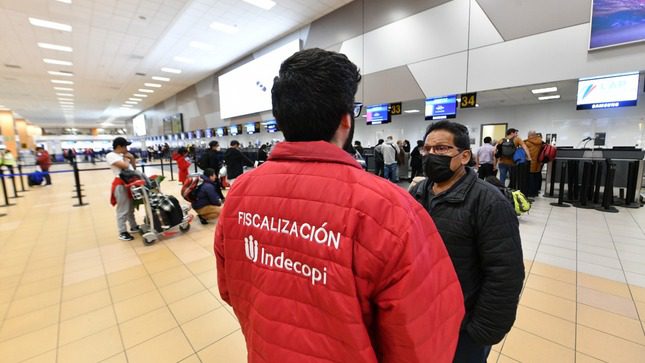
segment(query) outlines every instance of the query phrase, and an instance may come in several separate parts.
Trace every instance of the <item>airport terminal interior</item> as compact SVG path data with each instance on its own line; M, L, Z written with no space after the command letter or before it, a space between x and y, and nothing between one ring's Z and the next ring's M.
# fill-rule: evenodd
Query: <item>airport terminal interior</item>
M645 362L645 52L645 5L635 0L557 0L503 2L488 0L323 0L0 0L0 181L0 362L247 362L246 342L233 308L220 297L213 246L216 220L203 225L182 195L176 162L169 155L187 146L191 173L202 173L196 163L214 139L225 149L236 139L243 154L256 162L261 147L270 149L285 139L271 111L271 88L281 62L295 52L316 47L345 54L362 72L353 140L362 142L363 154L354 156L369 173L376 173L375 148L380 138L406 141L412 146L401 153L397 186L407 190L411 182L410 153L430 125L445 118L466 126L475 155L487 137L502 141L508 128L516 128L523 140L533 131L558 152L554 159L544 158L539 194L530 197L530 210L518 212L525 276L514 326L501 342L493 346L486 362ZM148 218L149 193L135 213L137 222L151 227L130 241L119 239L110 187L114 177L105 158L117 136L128 139L140 170L148 176L163 176L157 187L162 195L173 196L187 209L174 226L158 226ZM51 185L31 178L38 172L36 146L49 152ZM525 191L520 182L508 186ZM256 163L245 174L263 166Z

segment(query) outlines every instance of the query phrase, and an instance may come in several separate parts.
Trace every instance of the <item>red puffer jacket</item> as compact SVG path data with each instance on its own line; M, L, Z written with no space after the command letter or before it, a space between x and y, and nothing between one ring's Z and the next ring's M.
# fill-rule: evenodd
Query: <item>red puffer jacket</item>
M383 179L365 172L351 156L336 146L326 142L285 142L277 145L267 162L255 170L240 176L232 186L215 233L215 246L220 294L225 301L232 305L245 335L249 362L451 362L455 351L459 328L464 312L462 293L452 264L441 238L428 214L406 191Z

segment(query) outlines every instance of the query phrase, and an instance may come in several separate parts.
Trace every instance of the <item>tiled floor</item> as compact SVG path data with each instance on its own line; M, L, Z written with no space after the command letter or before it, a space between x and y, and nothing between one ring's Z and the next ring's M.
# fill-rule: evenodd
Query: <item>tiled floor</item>
M213 225L192 224L191 231L146 247L139 236L131 243L116 239L113 208L108 203L111 174L107 170L81 173L87 207L72 207L72 174L54 174L54 187L33 189L14 201L17 205L0 210L8 215L0 219L0 362L244 362L246 355L243 336L231 309L219 299L214 259L212 253ZM527 276L515 326L505 339L493 348L488 362L645 362L645 209L621 209L619 214L606 214L593 210L551 208L549 199L538 198L529 215L520 217ZM177 195L179 188L176 182L164 181L163 191Z

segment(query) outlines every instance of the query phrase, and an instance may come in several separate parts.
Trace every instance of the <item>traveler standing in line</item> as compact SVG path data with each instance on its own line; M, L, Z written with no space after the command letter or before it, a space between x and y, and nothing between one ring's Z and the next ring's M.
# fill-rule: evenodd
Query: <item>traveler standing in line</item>
M238 176L242 175L244 166L250 167L254 167L254 162L244 155L240 150L240 143L236 140L232 140L229 147L224 154L224 159L226 164L227 176L231 184Z
M353 103L360 76L357 68L345 55L320 49L308 49L296 53L283 62L272 89L273 113L286 141L278 144L262 167L240 176L230 190L215 232L218 285L222 299L233 306L246 339L249 362L299 362L303 361L356 362L450 362L453 358L459 326L463 316L463 300L452 264L430 217L404 190L362 170L347 150L351 147L356 111Z
M479 149L477 153L477 162L478 174L479 178L483 180L488 176L495 175L494 170L496 169L495 152L495 148L491 144L492 138L488 136L483 139L484 143Z
M528 184L528 190L527 197L537 197L541 188L542 180L542 164L537 160L543 144L542 137L534 130L530 130L528 133L528 138L524 141L528 149L528 154L530 158L530 164Z
M51 159L49 153L41 146L36 147L36 163L40 168L43 173L43 176L46 182L46 185L51 185L51 177L49 173L49 169L51 165Z
M130 226L130 232L140 232L139 227L135 219L133 202L123 180L119 176L122 170L128 169L133 170L136 168L135 163L135 157L128 151L127 146L132 143L122 137L118 137L113 140L113 151L106 155L106 160L112 170L114 177L112 184L111 199L111 204L116 207L117 223L120 240L130 241L135 238L127 231L126 221Z
M424 144L422 140L417 140L417 146L412 150L410 154L411 180L419 176L423 176L422 167L422 159L420 151Z
M410 192L426 209L432 217L453 261L464 295L466 315L463 321L454 362L485 362L492 346L502 340L514 323L524 276L524 268L518 220L510 203L494 186L478 178L475 172L467 166L472 158L467 127L451 121L440 121L430 126L426 132L424 148L424 168L427 178L413 187Z
M182 146L172 155L172 159L177 163L177 167L179 172L178 178L179 184L182 184L185 180L189 173L189 169L192 164L187 158L188 152L187 148Z
M262 144L259 149L257 157L258 165L260 165L266 161L268 157L268 153L267 151L268 147L267 144Z
M220 146L218 141L213 140L209 142L209 148L202 155L199 160L198 165L202 170L209 168L214 169L218 173L222 167L223 161L223 154L220 150Z
M498 159L497 165L500 173L500 182L505 185L506 178L510 175L510 183L509 187L515 189L519 189L518 184L517 168L513 158L514 153L517 148L522 147L526 153L527 161L531 161L528 148L518 135L519 131L513 128L509 128L506 132L506 137L498 141L496 155Z
M383 144L384 140L383 139L379 139L374 149L375 165L375 174L381 177L384 177L384 164L383 155L381 151L379 146Z
M355 151L359 153L361 157L364 157L364 150L360 141L356 140L355 142L354 140L354 147Z
M200 220L201 224L208 224L208 220L217 219L221 212L221 206L224 200L223 194L219 185L218 176L217 172L214 169L206 168L201 176L203 182L197 189L195 201L191 205L192 207L197 213Z
M389 180L395 183L399 181L398 176L398 171L397 156L399 153L399 147L395 144L392 136L388 136L383 144L377 146L376 149L383 155L384 165L384 177Z

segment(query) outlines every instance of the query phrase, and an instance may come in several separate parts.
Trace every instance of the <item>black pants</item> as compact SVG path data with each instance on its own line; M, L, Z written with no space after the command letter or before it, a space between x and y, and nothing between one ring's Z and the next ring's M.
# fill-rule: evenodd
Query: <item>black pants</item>
M478 344L471 338L465 330L461 330L460 333L457 347L453 363L486 363L489 354L491 349L491 345L483 346Z
M376 161L375 166L375 174L379 176L384 177L384 162L382 161Z
M478 175L480 179L484 179L488 176L494 175L493 169L493 165L491 164L480 164L478 171Z
M46 185L51 185L51 177L48 171L43 171L43 176L46 182Z
M422 166L412 166L411 169L411 180L418 176L423 176Z
M540 191L542 182L542 177L541 172L536 172L538 173L529 173L529 178L528 182L529 182L528 192L527 196L532 197L537 197Z

